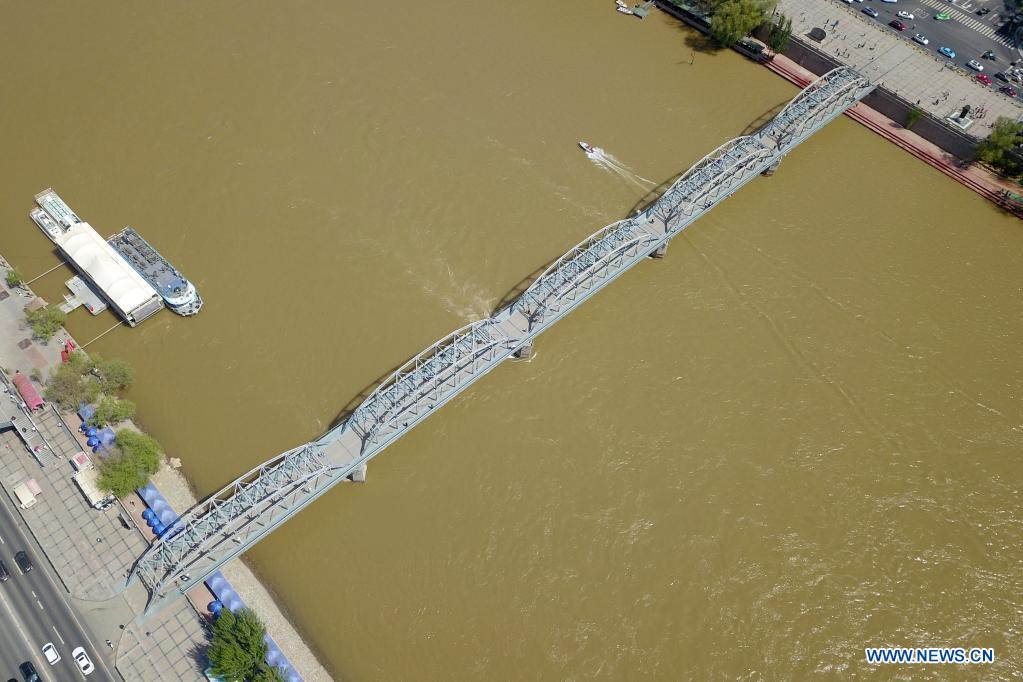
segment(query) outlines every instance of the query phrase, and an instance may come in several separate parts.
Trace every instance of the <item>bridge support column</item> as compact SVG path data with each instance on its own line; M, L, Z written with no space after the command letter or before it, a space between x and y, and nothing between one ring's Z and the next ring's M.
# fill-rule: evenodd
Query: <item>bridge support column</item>
M525 360L531 358L533 349L533 340L531 339L515 350L512 356L515 359Z
M367 465L363 464L362 466L355 470L350 474L351 480L358 483L363 483L366 481Z
M779 166L782 158L780 157L772 163L768 168L762 171L761 175L765 177L769 177L773 175Z
M661 259L665 257L668 246L668 243L666 242L659 246L656 250L651 253L649 257L652 259Z

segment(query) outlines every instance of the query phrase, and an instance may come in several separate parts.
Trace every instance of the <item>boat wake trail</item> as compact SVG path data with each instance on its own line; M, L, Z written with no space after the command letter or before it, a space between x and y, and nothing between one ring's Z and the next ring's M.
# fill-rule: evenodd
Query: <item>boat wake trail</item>
M620 161L613 155L601 148L597 147L591 147L592 151L587 152L587 157L599 167L620 177L645 191L649 191L655 187L657 183L641 176L628 166Z

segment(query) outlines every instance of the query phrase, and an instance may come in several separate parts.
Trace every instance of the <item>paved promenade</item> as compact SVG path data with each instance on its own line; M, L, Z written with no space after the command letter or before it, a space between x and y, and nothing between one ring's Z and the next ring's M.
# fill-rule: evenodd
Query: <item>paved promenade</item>
M986 113L966 133L978 138L986 138L997 117L1004 116L1015 119L1023 114L1023 102L999 93L996 88L983 85L973 80L972 73L958 67L952 67L932 49L928 50L897 36L891 29L879 25L860 13L865 4L844 5L830 0L779 0L778 11L792 18L793 36L857 70L905 100L942 119L969 103L975 111L981 106ZM805 36L814 27L824 28L828 36L819 44Z

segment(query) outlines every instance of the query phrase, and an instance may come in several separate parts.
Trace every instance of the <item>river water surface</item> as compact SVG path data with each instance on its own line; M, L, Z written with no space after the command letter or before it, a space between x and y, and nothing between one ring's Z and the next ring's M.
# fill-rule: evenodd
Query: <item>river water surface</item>
M1005 675L1020 668L1021 526L1021 224L844 117L786 157L776 176L751 183L672 243L666 259L638 267L541 338L532 362L504 365L371 463L367 484L334 489L247 555L338 678L363 680L461 679L801 679L815 673L869 674L862 648L874 645L992 646L999 661L975 675ZM51 185L104 235L132 223L197 284L208 303L194 320L165 313L135 329L117 329L89 349L134 362L141 418L204 496L258 463L325 430L354 397L439 336L491 311L524 279L592 231L626 214L644 195L636 184L591 162L575 146L580 138L601 146L643 176L662 183L729 138L749 130L796 93L793 87L735 54L700 51L692 34L657 12L643 22L616 14L609 2L472 3L443 0L432 3L19 3L7 8L0 132L4 145L1 253L29 275L57 263L48 243L26 216L35 192ZM70 331L84 342L116 322L75 312ZM33 285L51 301L62 296L66 270Z

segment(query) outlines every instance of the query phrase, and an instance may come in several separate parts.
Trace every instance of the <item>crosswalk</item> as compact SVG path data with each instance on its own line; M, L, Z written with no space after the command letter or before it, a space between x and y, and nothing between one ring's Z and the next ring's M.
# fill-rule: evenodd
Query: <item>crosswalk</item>
M945 12L958 22L989 38L994 41L1011 48L1017 47L1012 42L1001 35L997 34L995 28L979 21L972 17L968 14L956 8L949 3L938 0L918 0L923 4L935 9L940 12Z

